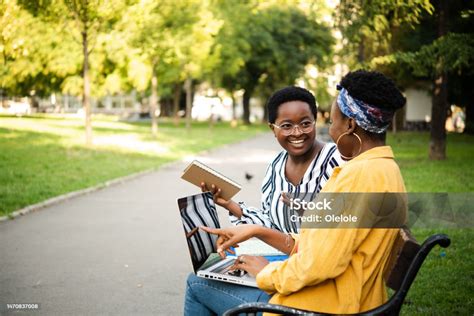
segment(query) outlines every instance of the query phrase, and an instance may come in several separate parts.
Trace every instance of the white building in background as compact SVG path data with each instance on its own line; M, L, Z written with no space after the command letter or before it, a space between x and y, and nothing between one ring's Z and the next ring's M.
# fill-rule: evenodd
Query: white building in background
M431 121L432 116L431 114L432 100L431 96L428 91L419 89L410 88L404 91L407 102L405 108L405 128L412 130L424 130L429 128L429 124Z
M206 121L211 119L215 121L231 121L233 118L233 107L235 107L235 116L238 120L242 118L243 114L243 98L244 90L239 90L234 92L233 98L225 91L223 89L215 90L209 87L207 83L197 87L194 95L191 115L193 120L202 121ZM264 115L264 111L262 101L257 98L250 98L250 122L261 122ZM236 105L232 105L234 101Z
M20 98L22 99L14 100L10 100L2 101L0 104L0 114L14 115L18 116L29 115L32 113L30 103L29 103L27 98Z
M406 122L424 122L429 123L431 120L431 97L429 93L425 90L419 90L410 88L405 91L405 95L407 100L406 107Z
M192 111L191 115L193 120L203 121L211 119L218 121L230 121L232 118L232 101L229 97L230 101L229 103L227 99L222 100L221 98L217 97L210 97L196 94L194 97Z

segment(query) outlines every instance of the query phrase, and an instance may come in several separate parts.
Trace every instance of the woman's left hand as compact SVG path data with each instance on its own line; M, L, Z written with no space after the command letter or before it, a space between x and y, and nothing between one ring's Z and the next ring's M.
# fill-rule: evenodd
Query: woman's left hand
M265 266L269 264L269 262L266 258L261 256L241 255L236 260L232 268L234 270L244 270L252 276L255 277Z

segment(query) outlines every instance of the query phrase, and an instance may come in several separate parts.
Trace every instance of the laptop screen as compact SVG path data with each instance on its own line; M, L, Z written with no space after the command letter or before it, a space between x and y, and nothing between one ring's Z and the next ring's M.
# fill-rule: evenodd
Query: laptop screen
M205 226L213 228L220 228L218 217L212 194L208 192L203 193L178 199L178 204L187 242L195 274L211 254L216 252L216 243L218 236L210 234L199 229L200 226Z

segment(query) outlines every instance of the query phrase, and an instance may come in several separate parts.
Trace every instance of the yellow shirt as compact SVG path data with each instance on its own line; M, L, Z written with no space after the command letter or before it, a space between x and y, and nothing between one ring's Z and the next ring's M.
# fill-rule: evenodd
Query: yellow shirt
M257 282L260 289L274 294L269 302L314 311L333 313L355 313L379 306L388 299L383 279L383 269L396 236L398 229L302 229L296 241L297 252L291 255L286 261L269 263L257 276ZM336 169L321 192L406 192L403 180L399 169L393 158L393 153L389 145L371 149L361 154L344 165Z

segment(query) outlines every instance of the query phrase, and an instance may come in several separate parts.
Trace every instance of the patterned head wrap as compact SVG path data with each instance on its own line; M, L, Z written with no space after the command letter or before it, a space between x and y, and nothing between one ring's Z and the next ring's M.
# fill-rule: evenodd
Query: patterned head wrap
M346 89L339 85L337 87L340 92L337 99L337 103L342 113L347 116L354 119L361 128L369 132L380 134L386 131L390 123L394 112L380 109L352 97Z

